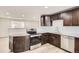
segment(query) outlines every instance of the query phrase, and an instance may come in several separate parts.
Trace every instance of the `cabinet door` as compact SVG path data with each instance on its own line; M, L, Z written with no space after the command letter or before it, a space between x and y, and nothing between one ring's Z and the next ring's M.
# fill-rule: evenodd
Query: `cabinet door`
M45 26L45 16L42 16L41 19L41 26Z
M52 19L51 21L50 16L41 16L41 26L52 26Z
M45 26L51 26L51 23L50 16L45 16Z
M78 10L73 10L72 13L72 26L78 26L78 12L79 14Z
M77 20L77 26L79 26L79 8L76 12Z
M62 17L64 21L64 26L72 26L72 12L67 12L62 14L63 17Z
M78 16L78 27L79 25L79 9L77 14Z
M21 52L25 51L25 43L26 37L13 37L13 52Z
M58 47L60 47L60 35L54 34L52 34L49 40L49 43Z
M53 45L53 38L52 35L49 39L49 43Z
M79 53L79 38L75 38L75 52L78 53Z
M53 34L54 38L53 36L54 40L53 38L53 43L55 46L60 47L60 38L61 40L60 35L55 34L54 36Z
M47 35L42 34L41 39L41 43L42 45L47 43L48 38Z

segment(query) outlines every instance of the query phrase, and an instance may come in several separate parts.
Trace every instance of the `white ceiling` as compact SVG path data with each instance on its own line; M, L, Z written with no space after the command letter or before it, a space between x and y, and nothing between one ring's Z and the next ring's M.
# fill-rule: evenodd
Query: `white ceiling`
M24 18L24 20L37 20L38 21L41 15L44 14L52 14L56 12L64 10L70 8L75 7L73 6L48 6L48 8L44 8L44 6L0 6L0 17L6 17L17 18L19 21L19 18Z

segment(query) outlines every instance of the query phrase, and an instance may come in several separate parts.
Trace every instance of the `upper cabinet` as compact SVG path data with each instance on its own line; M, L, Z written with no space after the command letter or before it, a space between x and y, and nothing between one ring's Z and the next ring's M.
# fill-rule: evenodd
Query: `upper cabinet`
M72 10L61 14L61 17L64 21L64 26L79 26L79 9L74 9L76 10Z
M73 10L72 15L72 25L75 26L79 26L79 9L75 9L77 10Z
M63 25L66 26L79 26L79 7L75 7L70 9L62 11L61 11L57 13L52 14L48 16L43 15L41 18L42 19L41 22L42 20L41 25L48 26L53 26L53 24L52 24L54 20L58 20L62 19L63 21Z
M53 22L53 20L57 20L61 19L60 16L60 12L59 14L51 15L50 14L50 18Z
M41 16L41 26L45 26L45 16Z
M60 17L64 20L63 25L66 26L72 26L72 12L64 12L66 13L61 13Z
M52 20L51 22L50 16L41 16L41 26L52 26Z

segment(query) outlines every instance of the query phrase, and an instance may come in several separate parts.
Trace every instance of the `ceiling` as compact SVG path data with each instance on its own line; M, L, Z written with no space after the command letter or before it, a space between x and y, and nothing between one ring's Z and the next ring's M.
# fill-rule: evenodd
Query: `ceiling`
M39 20L41 15L44 14L52 14L56 12L64 10L70 8L75 7L73 6L47 6L49 7L41 6L0 6L0 17L14 18L18 19L17 20L21 19L22 21L22 19L27 20L33 20L38 21Z

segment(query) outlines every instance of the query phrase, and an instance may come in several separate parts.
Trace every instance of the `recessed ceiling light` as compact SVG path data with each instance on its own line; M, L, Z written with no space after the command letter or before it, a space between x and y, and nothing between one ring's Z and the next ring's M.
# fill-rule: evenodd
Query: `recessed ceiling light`
M48 8L46 5L44 8Z

